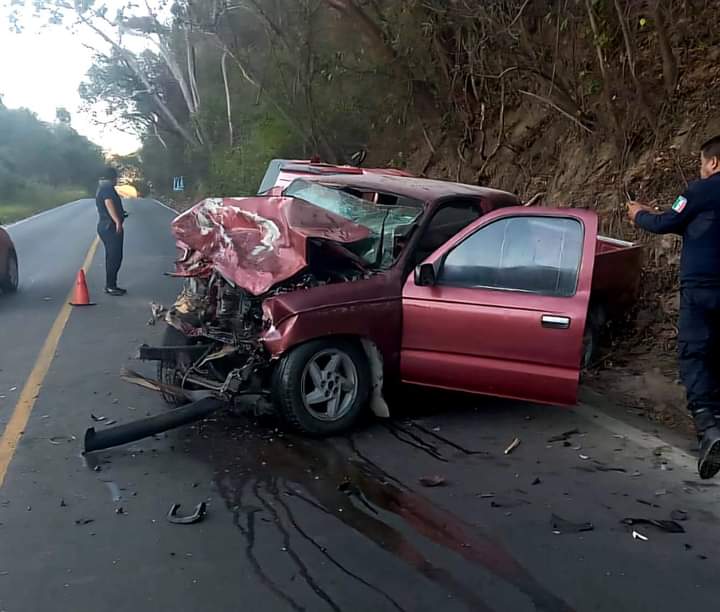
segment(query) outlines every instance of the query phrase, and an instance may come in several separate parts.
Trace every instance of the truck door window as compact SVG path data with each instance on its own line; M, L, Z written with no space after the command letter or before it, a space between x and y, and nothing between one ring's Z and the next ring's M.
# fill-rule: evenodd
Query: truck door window
M444 261L438 280L440 284L477 288L520 291L552 296L572 296L575 292L582 255L583 229L579 221L567 218L526 216L502 219L481 228L449 252Z
M416 250L414 260L415 265L421 262L461 230L481 216L482 212L478 202L459 202L457 203L449 204L439 209L434 215L420 237Z

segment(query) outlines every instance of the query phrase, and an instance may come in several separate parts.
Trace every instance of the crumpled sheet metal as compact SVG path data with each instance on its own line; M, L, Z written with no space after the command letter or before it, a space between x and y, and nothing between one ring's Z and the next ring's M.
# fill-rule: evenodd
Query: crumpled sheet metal
M369 230L321 208L298 199L282 197L250 197L246 198L211 198L202 201L175 219L172 224L172 231L177 240L194 250L224 277L254 295L261 295L278 283L290 278L307 266L307 238L318 238L343 243L352 243L369 237ZM195 276L203 270L195 260L177 264L177 273L182 276Z

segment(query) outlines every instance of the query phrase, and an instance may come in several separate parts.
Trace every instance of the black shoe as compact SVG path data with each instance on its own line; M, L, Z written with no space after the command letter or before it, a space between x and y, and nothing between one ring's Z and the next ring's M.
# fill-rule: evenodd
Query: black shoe
M698 465L698 473L702 479L709 479L716 475L720 470L720 428L716 426L708 429L704 431L700 446Z
M112 296L122 296L126 294L128 292L124 289L116 287L111 287L113 288L106 288L105 291L108 294Z

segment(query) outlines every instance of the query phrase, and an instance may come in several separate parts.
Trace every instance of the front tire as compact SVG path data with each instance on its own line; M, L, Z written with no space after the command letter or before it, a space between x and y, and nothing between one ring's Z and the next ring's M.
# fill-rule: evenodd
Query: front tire
M278 411L289 426L305 434L320 437L334 435L348 430L356 423L367 403L370 391L370 370L366 356L362 349L353 342L339 339L323 339L309 342L293 349L283 357L273 376L273 400Z
M157 365L157 377L160 382L166 385L181 387L183 382L183 373L191 364L190 354L186 355L180 353L177 359L160 360ZM168 324L164 332L162 342L162 346L188 346L192 344L192 339L186 336L181 332ZM173 407L178 407L184 405L186 401L169 392L161 390L161 394L166 403Z
M15 252L11 250L8 255L5 271L0 279L0 289L5 293L14 293L17 291L19 284L19 270L17 256Z

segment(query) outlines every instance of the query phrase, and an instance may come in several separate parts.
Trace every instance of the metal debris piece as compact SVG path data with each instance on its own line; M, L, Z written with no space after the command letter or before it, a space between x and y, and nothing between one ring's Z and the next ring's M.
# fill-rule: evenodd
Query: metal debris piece
M106 420L106 417L104 416L97 416L91 413L90 416L93 421L97 422L101 422Z
M668 493L667 489L660 489L654 492L655 496L663 496L667 494Z
M536 486L534 485L538 485L542 483L542 480L538 477L537 477L532 481L531 485Z
M147 326L154 326L158 320L159 320L166 314L167 310L162 304L151 302L150 304L152 316L147 322Z
M61 497L60 503L60 507L67 507L67 505L64 499L62 498Z
M115 508L115 513L119 515L121 515L125 514L124 508L121 506L119 506Z
M687 511L679 509L671 510L670 518L674 521L686 521L689 519L689 515Z
M650 501L639 498L638 499L637 497L636 502L650 507L656 508L660 508L661 506Z
M511 454L521 443L520 439L516 437L506 449L505 448L504 454L507 455Z
M685 529L675 520L661 520L642 518L624 518L621 522L627 526L646 525L656 527L667 533L685 533Z
M426 487L434 487L443 486L447 484L447 482L445 478L439 475L428 476L419 478L419 483Z
M558 534L567 533L579 533L594 530L594 526L591 522L575 523L562 518L555 514L551 514L551 524L554 533Z
M580 429L575 428L567 431L557 435L553 436L547 440L548 443L559 442L567 441L571 436L581 434Z
M582 460L589 460L590 458L590 457L586 455L580 454L579 457Z
M632 535L633 539L638 539L642 541L648 541L648 538L642 534L636 531L632 531Z
M82 517L84 518L76 519L74 524L79 525L85 525L94 522L94 519L90 518L88 518Z
M170 509L167 516L168 521L175 524L192 524L197 523L203 520L207 513L206 502L202 502L197 505L193 513L187 516L178 516L178 512L182 504L173 504Z

